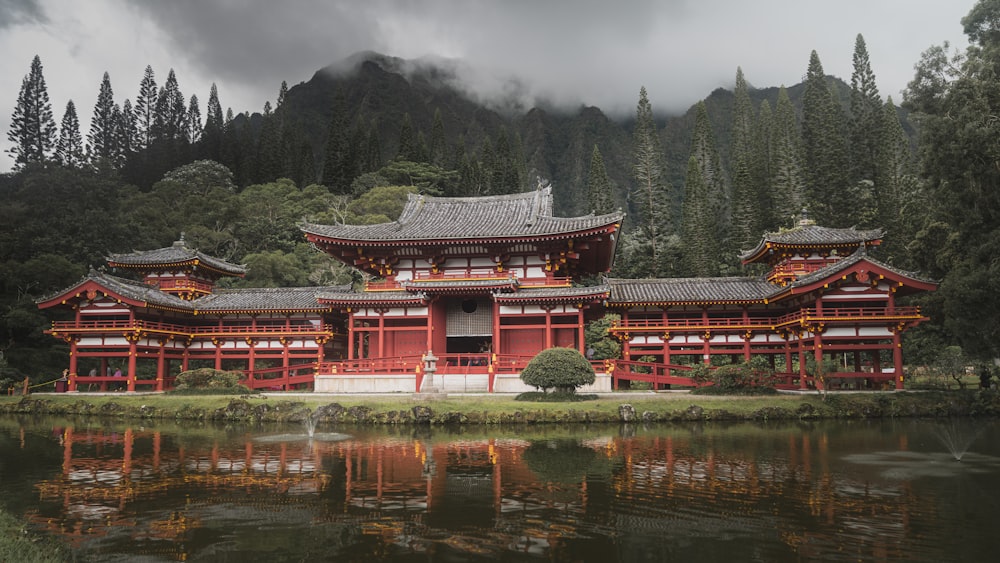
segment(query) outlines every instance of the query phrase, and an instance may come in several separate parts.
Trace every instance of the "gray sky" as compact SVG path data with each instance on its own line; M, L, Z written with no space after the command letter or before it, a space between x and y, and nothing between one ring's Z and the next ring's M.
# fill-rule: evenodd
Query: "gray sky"
M811 49L817 50L826 72L849 81L856 34L864 34L881 94L898 102L922 51L945 40L962 49L966 45L960 22L976 0L495 0L96 0L0 0L0 145L9 149L6 133L21 83L35 54L40 55L57 126L69 99L74 100L85 137L103 73L109 71L117 103L135 98L145 65L152 65L159 86L173 67L184 96L198 95L203 113L212 81L217 84L223 109L260 111L266 99L274 102L282 79L291 86L309 79L315 71L363 49L409 59L432 56L461 59L471 71L467 79L471 90L484 97L502 90L510 77L520 78L526 98L545 97L566 105L593 104L612 114L633 113L640 86L646 86L655 113L680 112L718 87L731 87L739 65L750 83L759 87L798 84L805 74ZM0 158L0 170L8 170L12 162L5 152Z

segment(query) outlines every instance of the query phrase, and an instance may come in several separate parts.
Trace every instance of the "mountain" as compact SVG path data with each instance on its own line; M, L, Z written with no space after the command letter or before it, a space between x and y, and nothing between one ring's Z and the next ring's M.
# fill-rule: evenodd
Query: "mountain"
M285 100L286 119L298 124L317 158L322 158L336 93L343 92L350 123L373 124L379 135L383 162L393 158L398 152L400 128L408 114L414 131L430 136L435 111L440 111L447 141L452 145L463 139L469 155L478 151L503 128L520 139L525 159L524 190L534 186L537 177L552 181L557 214L566 216L586 213L586 182L591 153L595 143L602 152L610 179L616 184L616 199L627 211L627 192L630 181L632 119L613 120L596 107L580 107L573 110L552 107L540 101L528 109L517 97L518 84L511 84L508 98L481 100L464 87L461 77L467 74L460 61L444 59L407 60L364 51L317 71L309 80L289 88ZM694 106L682 115L660 115L659 124L667 161L667 177L676 195L682 190L695 114ZM728 167L733 92L720 88L710 93L705 100L724 167ZM779 88L769 87L750 91L755 108L766 98L774 109ZM829 77L846 108L851 88L841 80ZM792 102L800 109L804 83L787 87Z

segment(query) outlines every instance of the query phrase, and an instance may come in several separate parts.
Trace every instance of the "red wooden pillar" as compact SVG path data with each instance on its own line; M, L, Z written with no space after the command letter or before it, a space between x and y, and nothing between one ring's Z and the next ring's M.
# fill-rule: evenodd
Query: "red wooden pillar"
M70 340L69 374L71 382L77 374L78 366L78 343L75 337Z
M129 353L128 362L127 389L130 393L135 391L135 387L137 372L136 374L137 354L137 347L135 338L130 338Z
M385 358L385 309L379 311L378 324L378 358Z
M494 300L493 307L493 330L491 351L493 354L504 353L501 349L501 344L502 340L501 336L500 319L500 304Z
M157 362L156 385L155 387L156 391L164 391L165 365L165 346L167 341L165 339L159 341L160 346L159 346Z
M347 359L350 360L356 359L355 354L355 331L354 329L355 325L354 314L352 310L348 309L348 318L347 322L348 336L348 346ZM430 330L428 330L428 341L430 337Z
M798 333L796 337L797 341L799 361L799 367L800 389L807 389L806 355L802 340L802 334Z
M214 346L214 367L217 371L222 369L222 346L224 342L222 339L217 338L213 338L212 342Z
M749 362L751 358L751 347L752 331L746 328L744 335L744 349L743 354L745 362ZM748 327L750 322L749 319L748 307L745 305L742 309L742 320L744 327Z
M823 364L823 358L822 339L819 332L814 332L814 359L816 363L816 370L817 376L815 380L816 388L819 389L824 389L825 385L819 375L825 375Z
M586 354L586 350L585 333L583 308L583 304L578 304L577 307L578 311L577 315L578 323L577 342L579 351L584 354Z
M182 359L181 372L188 371L189 367L189 349L186 344L182 354Z
M903 362L901 344L901 333L897 330L893 332L893 354L894 370L895 390L902 390L904 386Z
M707 365L711 363L711 347L710 343L711 337L711 332L707 329L709 322L707 307L702 307L702 320L703 324L706 328L705 332L702 334L703 342L703 362Z
M547 349L552 348L552 310L554 310L550 308L548 309L543 309L545 312L545 335L544 340L545 344L544 348Z

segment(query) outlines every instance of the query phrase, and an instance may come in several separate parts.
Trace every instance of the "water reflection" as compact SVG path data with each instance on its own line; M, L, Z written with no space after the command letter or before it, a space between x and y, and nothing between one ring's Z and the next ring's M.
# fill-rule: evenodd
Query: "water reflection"
M998 514L1000 464L995 447L1000 430L995 422L979 428L981 439L949 473L937 469L937 457L951 457L935 438L936 426L925 422L764 427L746 424L643 427L472 429L448 431L344 428L331 440L307 440L303 431L261 432L245 428L102 426L54 421L31 423L0 419L1 488L7 508L70 543L85 560L108 560L139 556L154 560L262 558L274 560L403 560L417 556L434 560L526 559L626 561L649 560L904 560L984 559L997 547L989 526Z

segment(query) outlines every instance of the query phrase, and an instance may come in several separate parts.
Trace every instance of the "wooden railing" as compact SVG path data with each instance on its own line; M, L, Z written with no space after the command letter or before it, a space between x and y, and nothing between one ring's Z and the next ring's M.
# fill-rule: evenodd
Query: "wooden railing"
M418 283L422 282L443 281L495 281L499 283L510 282L515 282L521 287L571 287L572 279L568 277L518 277L515 272L504 272L472 273L461 271L443 273L417 272L412 280L387 280L367 281L365 285L365 291L371 292L386 291L398 291L403 289L403 283L408 281Z
M723 318L701 318L697 317L658 319L629 319L616 322L611 328L611 332L635 332L668 331L672 329L704 330L721 329L762 330L773 330L793 324L811 322L901 321L912 321L922 319L920 308L916 306L904 307L880 307L824 308L821 312L814 308L803 309L777 317L750 316L745 318L738 316Z
M329 325L276 325L260 324L256 326L246 325L231 325L224 327L213 325L196 326L180 325L151 321L122 319L117 320L53 321L50 330L60 332L99 332L115 330L129 331L133 330L189 336L214 336L263 334L267 335L288 334L328 334L334 329Z

